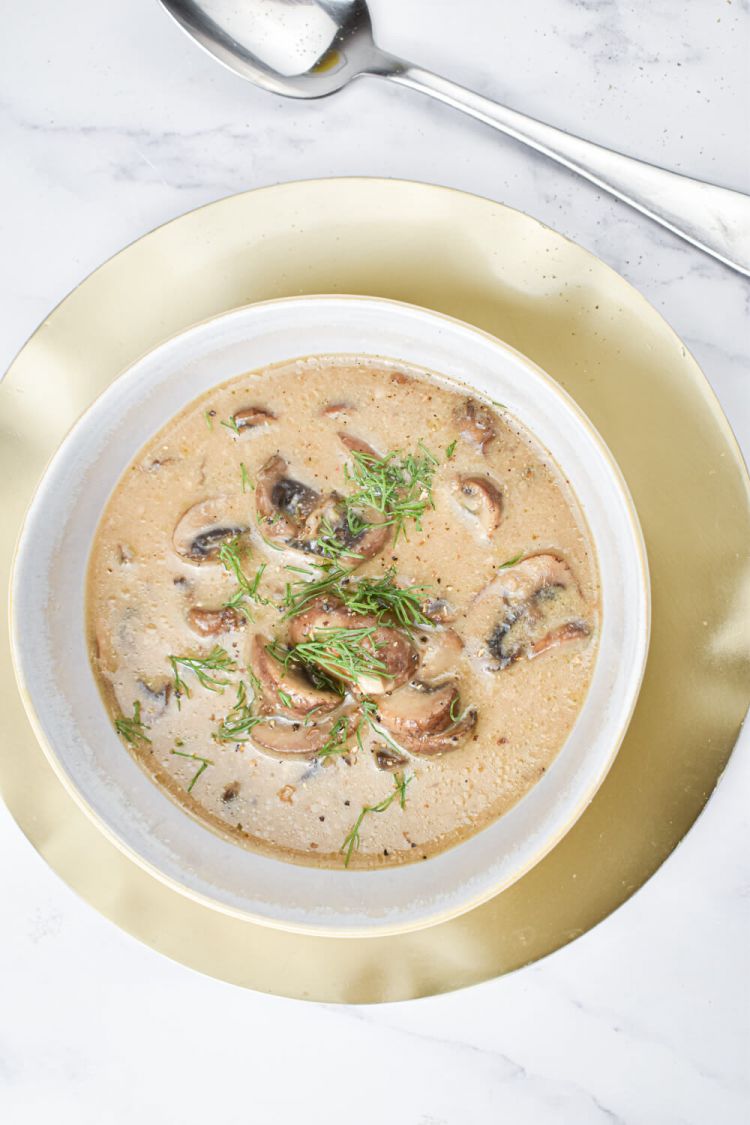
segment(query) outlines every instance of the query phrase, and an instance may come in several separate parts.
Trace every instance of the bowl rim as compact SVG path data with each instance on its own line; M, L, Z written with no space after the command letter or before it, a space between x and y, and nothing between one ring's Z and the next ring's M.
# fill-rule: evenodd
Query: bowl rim
M141 352L102 389L75 418L47 460L24 512L11 560L8 602L11 661L19 694L37 742L65 790L107 840L150 875L174 891L225 915L276 930L332 938L386 937L415 932L459 917L498 896L534 868L570 831L598 792L614 763L633 716L641 690L650 648L652 619L652 600L647 550L635 503L618 463L601 434L568 391L532 359L496 335L461 319L413 302L356 293L310 293L243 303L196 321ZM523 863L471 896L449 906L431 910L409 921L331 926L276 918L223 902L178 880L143 856L106 821L81 793L56 752L54 741L44 730L21 667L21 630L15 610L15 591L18 580L18 561L29 520L53 463L74 438L79 427L118 381L148 358L168 349L174 343L246 310L286 305L306 305L339 302L401 308L474 334L521 363L546 385L598 448L623 499L638 566L637 577L642 597L637 672L629 680L630 699L600 770L554 832L545 837Z

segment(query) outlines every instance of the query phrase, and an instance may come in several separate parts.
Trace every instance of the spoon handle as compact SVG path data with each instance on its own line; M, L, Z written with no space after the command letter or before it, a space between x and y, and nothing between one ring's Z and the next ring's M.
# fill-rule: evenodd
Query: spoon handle
M382 65L370 71L426 94L467 113L541 152L583 176L693 244L746 276L750 276L750 196L666 170L576 137L492 101L428 71L391 56L384 56Z

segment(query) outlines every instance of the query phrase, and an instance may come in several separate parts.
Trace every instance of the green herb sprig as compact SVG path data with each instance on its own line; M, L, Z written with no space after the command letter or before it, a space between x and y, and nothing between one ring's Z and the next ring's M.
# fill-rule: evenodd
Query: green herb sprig
M117 732L132 746L142 743L150 744L151 740L146 733L147 728L141 718L141 705L139 701L133 701L133 715L130 719L123 715L115 720L114 725Z
M250 733L255 726L265 721L264 717L253 714L253 701L248 696L247 689L244 682L240 681L237 687L236 702L218 728L214 735L215 740L222 742L246 742ZM257 690L257 679L253 689Z
M350 737L350 721L349 716L341 716L334 723L328 738L317 754L317 758L324 758L336 756L342 754L346 751L348 741Z
M207 656L203 658L188 656L169 655L168 659L172 667L175 693L179 709L182 696L190 697L191 693L188 685L181 675L180 668L193 672L202 686L214 692L222 692L231 681L225 677L227 673L236 672L237 665L222 646L216 645Z
M348 867L354 851L359 849L361 842L360 832L363 821L368 814L385 812L397 797L403 810L406 805L406 790L414 775L407 778L404 774L395 773L394 778L394 791L375 805L367 805L363 806L352 828L343 842L339 851L345 855L344 866Z
M226 571L234 577L237 583L237 590L228 601L224 603L224 608L230 608L240 610L251 622L253 618L248 602L264 605L270 604L268 599L259 594L259 588L267 563L261 563L258 567L252 580L244 572L240 550L240 539L237 537L221 545L219 552L219 558Z
M362 732L365 727L369 727L374 733L399 754L403 754L403 749L391 736L385 728L379 724L377 712L377 705L372 699L364 698L361 702L362 717L356 729L356 735L359 747L363 750Z
M176 749L172 749L171 753L178 756L196 761L200 763L199 767L195 774L188 785L187 792L190 793L196 783L208 767L214 765L213 761L202 756L186 752Z
M498 565L498 569L502 570L510 568L514 566L524 558L524 553L522 552Z
M379 676L387 670L387 666L377 655L377 651L382 645L375 636L376 626L360 627L334 627L317 630L312 639L304 641L286 650L277 645L269 645L269 651L287 667L295 662L301 663L312 670L319 669L325 674L336 679L354 682L361 676Z
M311 576L311 580L287 584L284 604L286 608L284 620L297 616L314 600L324 594L338 598L345 607L358 614L376 616L380 621L389 616L404 628L432 624L422 610L418 594L422 594L429 588L424 585L403 587L396 584L396 570L392 566L379 578L365 577L353 578L354 570L331 565L318 567L319 577L312 577L314 572L308 569L288 567L298 573Z
M404 534L407 521L412 519L421 531L421 519L427 509L433 507L432 482L439 461L420 441L418 453L403 455L397 449L382 457L354 450L351 455L351 467L345 466L346 478L355 491L345 497L346 512L356 514L364 507L370 507L383 515L385 524L394 527L394 543Z

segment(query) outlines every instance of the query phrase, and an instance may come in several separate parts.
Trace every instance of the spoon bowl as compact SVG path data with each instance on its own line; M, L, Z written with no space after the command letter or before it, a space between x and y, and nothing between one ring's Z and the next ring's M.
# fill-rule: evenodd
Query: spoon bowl
M574 136L501 105L380 49L374 41L367 0L160 0L165 9L196 42L236 74L273 93L301 99L319 98L337 92L362 73L388 78L457 108L561 163L739 272L750 276L750 196L664 170Z
M389 58L375 46L368 7L364 0L259 0L238 4L227 3L222 0L161 0L162 4L186 32L219 61L240 76L271 92L300 99L320 98L336 92L361 73L383 73Z

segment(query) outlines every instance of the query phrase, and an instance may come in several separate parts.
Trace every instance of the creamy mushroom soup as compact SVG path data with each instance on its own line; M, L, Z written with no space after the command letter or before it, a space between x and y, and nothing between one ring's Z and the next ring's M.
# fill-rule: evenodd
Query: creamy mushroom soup
M443 378L372 358L315 357L236 377L190 404L148 443L121 478L101 519L90 558L88 623L93 667L117 732L151 777L201 822L243 844L287 860L354 869L423 860L468 837L512 807L546 772L571 730L589 685L595 656L599 599L595 552L574 494L547 452L502 408Z

